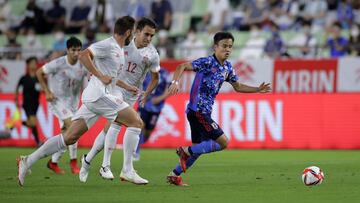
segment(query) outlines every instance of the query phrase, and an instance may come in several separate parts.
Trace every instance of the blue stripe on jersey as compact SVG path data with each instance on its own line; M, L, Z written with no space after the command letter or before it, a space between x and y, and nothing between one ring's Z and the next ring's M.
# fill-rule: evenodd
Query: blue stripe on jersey
M191 89L190 96L190 100L188 106L188 108L192 109L193 111L197 111L197 107L199 100L199 95L200 83L202 82L203 78L203 73L198 73L200 72L196 73L193 84Z

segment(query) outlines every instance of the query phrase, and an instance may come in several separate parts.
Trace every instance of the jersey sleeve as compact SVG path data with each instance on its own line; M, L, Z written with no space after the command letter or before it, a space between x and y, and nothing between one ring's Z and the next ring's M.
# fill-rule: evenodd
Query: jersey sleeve
M106 40L104 40L99 42L98 42L91 45L87 48L90 50L94 57L101 58L103 58L109 54L109 45Z
M22 76L19 81L18 84L18 86L23 86L24 84L24 76Z
M43 67L43 72L46 74L56 73L58 70L58 66L59 68L58 63L60 62L59 59L57 59L50 61L51 62L45 64Z
M208 58L207 57L204 57L197 59L193 61L191 62L193 63L191 63L195 72L198 72L206 68L210 62Z
M156 53L158 52L155 52L152 58L150 66L150 71L153 72L159 72L160 70L160 59L159 54Z
M232 83L238 81L239 78L238 77L235 73L233 68L231 64L229 62L229 73L227 78L226 79L227 82Z

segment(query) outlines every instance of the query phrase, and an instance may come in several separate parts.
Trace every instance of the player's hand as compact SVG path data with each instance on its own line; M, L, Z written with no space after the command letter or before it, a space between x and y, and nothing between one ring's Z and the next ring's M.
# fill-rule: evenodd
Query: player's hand
M113 78L111 76L105 75L103 75L99 77L99 79L103 84L107 85L111 83Z
M145 93L141 95L140 98L139 103L140 107L144 107L145 104L147 100L148 94Z
M129 85L127 85L125 89L130 92L134 95L140 95L141 93L141 92L137 87Z
M56 99L55 95L51 92L45 92L45 96L47 101L51 102L55 100Z
M270 83L266 83L265 85L264 81L258 88L258 92L261 93L267 93L271 91Z
M178 82L175 82L173 83L169 86L168 91L170 95L174 95L178 93L179 90L179 86Z

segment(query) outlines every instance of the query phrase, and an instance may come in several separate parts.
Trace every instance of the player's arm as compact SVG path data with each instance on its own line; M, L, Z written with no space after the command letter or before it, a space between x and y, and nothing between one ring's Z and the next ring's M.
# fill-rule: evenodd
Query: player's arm
M50 102L54 100L55 98L54 94L52 93L48 87L45 77L44 66L41 67L41 68L36 71L36 75L42 88L44 91L45 92L46 100Z
M94 57L92 53L89 49L85 49L79 53L79 59L80 61L90 73L96 77L102 82L106 85L110 84L112 79L112 77L105 75L102 74L95 66L92 60Z
M163 94L159 96L155 97L152 98L152 103L155 105L159 104L161 102L170 96L171 96L169 90L168 92L168 88L166 88Z
M245 93L266 93L271 91L270 83L266 83L266 85L264 82L260 85L258 87L254 87L243 84L237 81L235 82L230 83L233 87L236 92Z
M17 85L16 84L15 92L15 96L14 101L17 107L19 107L19 103L18 99L19 95L19 89L21 85L22 87L22 83L23 77L21 78L20 79Z
M153 91L157 86L158 84L160 75L159 72L151 72L151 79L150 83L146 89L146 90L141 98L140 103L140 104L142 107L145 103L148 97Z
M130 85L125 82L124 82L121 80L117 80L116 83L116 85L130 92L132 92L133 95L136 95L140 93L140 91L137 87Z
M185 63L183 63L177 66L175 73L174 71L173 80L171 81L171 85L169 87L169 94L172 95L177 93L179 89L179 80L180 80L182 75L184 71L193 71L194 69L191 63L189 62Z

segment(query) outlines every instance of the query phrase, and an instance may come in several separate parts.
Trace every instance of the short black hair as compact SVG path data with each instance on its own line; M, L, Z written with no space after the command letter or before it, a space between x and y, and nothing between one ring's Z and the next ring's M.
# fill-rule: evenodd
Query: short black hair
M37 63L37 57L33 56L30 57L26 59L26 63L27 65L33 61L34 59Z
M146 26L148 26L154 29L157 29L157 25L153 20L149 18L144 17L140 19L137 23L136 29L141 30Z
M232 34L229 32L224 32L220 31L222 32L218 32L214 35L213 42L214 40L214 44L216 44L220 41L224 39L232 39L233 43L234 42L234 38Z
M72 36L66 41L67 49L70 49L72 47L80 47L81 49L82 45L82 42L77 38L73 36Z
M135 20L133 17L129 16L124 16L119 18L118 18L115 23L114 32L114 34L123 35L127 32L125 31L132 30L134 28Z

